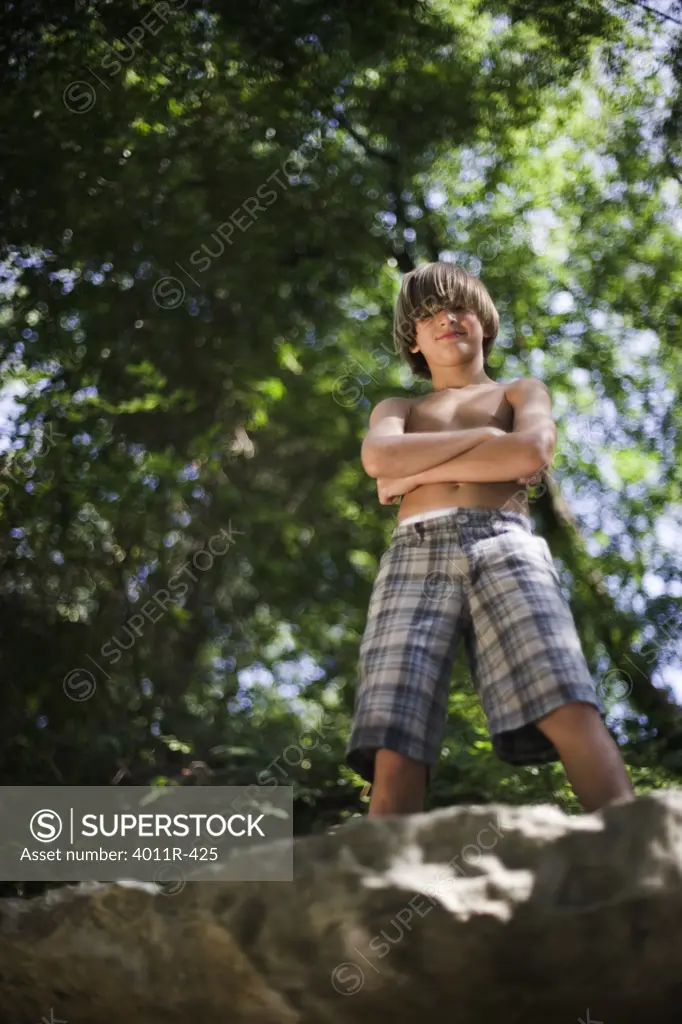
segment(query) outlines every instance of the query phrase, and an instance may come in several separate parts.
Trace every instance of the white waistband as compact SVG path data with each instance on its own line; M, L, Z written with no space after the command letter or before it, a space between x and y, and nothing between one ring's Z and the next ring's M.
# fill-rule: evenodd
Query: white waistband
M435 518L441 516L449 514L453 512L462 511L458 505L454 507L442 508L434 510L422 512L408 517L400 521L398 525L399 527L411 522Z

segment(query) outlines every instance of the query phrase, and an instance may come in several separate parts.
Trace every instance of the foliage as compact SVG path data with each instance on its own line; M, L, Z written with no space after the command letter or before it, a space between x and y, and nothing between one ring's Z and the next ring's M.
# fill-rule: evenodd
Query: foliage
M297 831L312 831L364 808L360 781L342 763L353 705L357 651L378 559L394 524L358 461L370 407L387 394L423 390L396 361L390 340L392 308L401 273L423 260L451 257L483 277L503 317L490 374L542 376L552 391L560 436L552 489L534 500L535 527L550 540L595 678L626 672L625 657L635 658L619 732L640 790L674 783L682 771L679 708L661 686L660 670L673 660L681 616L680 556L656 532L663 522L679 522L682 357L679 350L681 268L676 140L665 120L679 108L678 40L659 66L641 69L656 27L596 4L460 3L345 3L176 4L160 23L150 3L84 3L26 4L5 11L6 64L0 102L6 128L0 193L5 296L2 318L3 381L21 396L4 469L0 526L2 663L6 711L0 730L4 780L19 784L184 783L207 771L214 782L249 785L278 757L297 798ZM575 810L559 767L513 771L494 759L480 709L460 660L454 678L444 753L430 796L431 806L459 802L555 800ZM305 757L298 739L310 718L325 716L324 737ZM657 597L645 586L647 573L662 581ZM256 664L269 684L240 673Z

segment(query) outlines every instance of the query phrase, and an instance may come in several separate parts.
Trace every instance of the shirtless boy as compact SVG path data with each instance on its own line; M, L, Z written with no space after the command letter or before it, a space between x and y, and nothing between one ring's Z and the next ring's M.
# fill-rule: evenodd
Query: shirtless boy
M458 641L463 638L473 681L486 717L496 755L514 766L561 760L573 790L585 811L594 811L615 799L633 799L633 790L618 748L605 726L594 686L547 542L532 532L525 487L552 462L556 438L550 395L542 380L529 377L506 383L494 382L483 369L499 328L498 312L481 281L450 263L430 263L404 276L395 314L395 347L417 375L432 381L432 391L420 398L388 398L374 408L362 449L362 466L377 482L380 500L386 504L403 497L394 531L375 580L359 654L359 683L346 761L372 785L369 816L421 812L431 766L438 760L447 714L449 684Z

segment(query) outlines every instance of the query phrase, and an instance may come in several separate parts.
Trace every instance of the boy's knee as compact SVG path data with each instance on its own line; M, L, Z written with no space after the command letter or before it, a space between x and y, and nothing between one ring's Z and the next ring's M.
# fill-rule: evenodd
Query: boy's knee
M569 735L575 735L574 730L597 724L602 724L600 712L596 706L586 701L575 701L555 709L536 721L536 727L553 741L565 733Z
M389 748L381 748L376 751L374 769L376 778L377 774L384 776L409 774L422 772L426 773L427 765L423 762L414 759Z

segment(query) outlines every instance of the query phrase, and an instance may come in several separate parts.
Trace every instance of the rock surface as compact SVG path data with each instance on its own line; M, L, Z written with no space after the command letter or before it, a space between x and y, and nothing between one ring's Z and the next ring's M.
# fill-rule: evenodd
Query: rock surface
M682 790L653 793L594 815L569 817L551 806L512 807L501 805L452 808L406 818L359 820L334 835L296 840L294 883L190 883L173 895L158 892L153 885L87 884L62 888L32 900L0 900L0 1020L9 1024L57 1024L345 1024L412 1024L428 1012L434 1021L474 1024L643 1024L678 1024L682 1016Z

